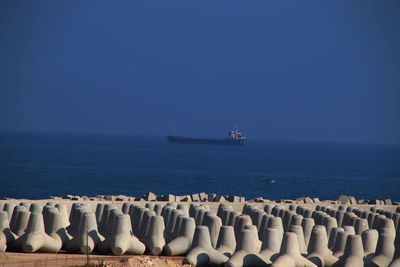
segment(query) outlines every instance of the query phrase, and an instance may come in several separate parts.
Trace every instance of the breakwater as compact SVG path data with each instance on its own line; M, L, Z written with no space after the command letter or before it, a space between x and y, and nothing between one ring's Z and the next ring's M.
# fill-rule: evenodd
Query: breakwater
M208 201L209 194L202 193L177 201L156 200L161 197L147 194L137 199L122 200L122 196L99 196L93 198L70 196L71 199L54 198L49 200L1 200L0 205L0 247L1 251L43 252L94 253L120 255L140 255L144 254L173 256L184 255L183 262L198 266L213 264L231 266L386 266L398 266L400 259L399 234L400 206L387 200L376 200L378 204L359 204L352 196L343 196L337 200L321 201L309 198L278 201L254 199L249 202L240 197L225 197L215 201Z

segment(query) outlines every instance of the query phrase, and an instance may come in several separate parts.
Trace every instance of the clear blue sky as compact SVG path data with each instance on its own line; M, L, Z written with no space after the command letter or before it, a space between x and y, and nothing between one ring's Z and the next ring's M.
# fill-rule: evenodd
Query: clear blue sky
M0 130L78 133L100 133L165 135L175 126L180 135L223 136L231 127L238 125L249 138L313 141L327 141L400 143L400 1L275 1L271 0L251 1L59 1L0 1Z

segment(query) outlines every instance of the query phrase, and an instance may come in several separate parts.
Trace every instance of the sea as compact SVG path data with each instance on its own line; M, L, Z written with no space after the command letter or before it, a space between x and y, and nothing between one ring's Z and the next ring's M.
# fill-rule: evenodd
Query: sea
M0 136L0 197L36 199L44 199L50 196L63 196L68 194L82 196L111 195L123 195L140 197L146 193L184 195L202 192L242 196L248 200L259 197L276 200L283 199L293 199L306 196L333 200L342 195L351 195L359 199L391 199L400 202L400 147L391 145L289 142L250 139L246 146L224 146L168 143L165 136L137 136L95 135L19 133L2 132Z

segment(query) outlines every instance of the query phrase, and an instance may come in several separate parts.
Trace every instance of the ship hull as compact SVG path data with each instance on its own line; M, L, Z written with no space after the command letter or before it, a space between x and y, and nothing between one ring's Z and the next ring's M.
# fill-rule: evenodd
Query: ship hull
M196 144L200 144L219 145L243 145L246 143L242 141L241 140L229 139L210 139L194 138L190 138L178 136L167 136L167 139L172 143L179 143Z

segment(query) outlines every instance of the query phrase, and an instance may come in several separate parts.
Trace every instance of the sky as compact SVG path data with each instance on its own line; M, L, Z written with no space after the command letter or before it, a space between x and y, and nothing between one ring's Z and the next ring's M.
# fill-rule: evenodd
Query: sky
M249 139L290 140L295 141L385 143L400 144L400 2L363 0L353 1L277 1L273 0L235 1L110 1L106 0L86 1L25 0L27 1L0 1L0 131L115 134L132 135L164 135L172 132L175 126L178 135L195 136L225 136L231 128L238 126Z

